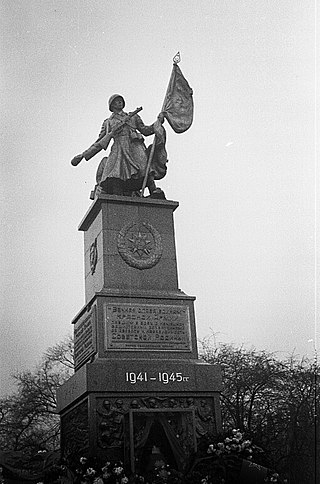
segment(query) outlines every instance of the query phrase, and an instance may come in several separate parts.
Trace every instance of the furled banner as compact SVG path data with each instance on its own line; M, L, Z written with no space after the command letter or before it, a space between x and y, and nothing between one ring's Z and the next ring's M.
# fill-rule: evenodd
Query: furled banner
M191 126L193 119L193 92L184 76L183 76L182 72L175 61L174 62L173 67L164 103L162 112L172 128L177 133L183 133Z

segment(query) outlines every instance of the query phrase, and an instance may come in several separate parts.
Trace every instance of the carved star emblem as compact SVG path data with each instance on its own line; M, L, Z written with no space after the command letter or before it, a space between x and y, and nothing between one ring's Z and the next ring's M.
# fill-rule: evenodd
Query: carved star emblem
M131 244L129 248L129 250L133 253L131 254L137 255L141 258L144 255L149 255L151 251L151 247L150 249L149 246L152 242L147 238L147 234L139 232L136 234L132 234L132 238L128 239Z

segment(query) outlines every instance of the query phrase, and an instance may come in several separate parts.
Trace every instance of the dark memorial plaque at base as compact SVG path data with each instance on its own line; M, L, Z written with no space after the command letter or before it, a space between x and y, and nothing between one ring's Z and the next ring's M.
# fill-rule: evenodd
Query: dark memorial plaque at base
M172 351L191 351L190 324L190 319L188 306L169 305L133 304L110 304L105 306L105 323L106 349L131 349L133 350L142 349L146 351L153 351L157 349Z
M216 435L221 429L219 399L221 380L219 368L199 361L197 347L194 308L194 297L188 296L178 288L178 283L173 214L179 203L171 201L99 194L78 228L84 233L85 277L85 305L74 319L75 373L58 391L58 400L62 429L61 447L64 457L71 460L84 456L97 458L103 462L121 459L132 472L146 473L152 464L157 448L164 462L183 472L202 441Z

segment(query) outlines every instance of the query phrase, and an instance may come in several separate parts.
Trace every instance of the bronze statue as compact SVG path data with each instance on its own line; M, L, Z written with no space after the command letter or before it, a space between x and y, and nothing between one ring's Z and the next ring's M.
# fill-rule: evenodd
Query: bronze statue
M101 193L130 196L144 196L145 186L149 189L150 197L164 199L164 192L155 186L155 180L161 180L166 174L167 154L165 149L166 133L162 125L165 118L176 133L182 133L189 129L193 120L193 92L177 64L180 62L180 54L178 53L173 59L173 67L167 90L160 114L155 122L151 126L146 126L138 114L143 108L138 108L129 114L124 112L125 101L122 95L115 94L109 98L109 109L113 114L103 122L98 139L86 150L72 159L71 164L76 167L84 157L87 161L103 149L107 149L112 139L113 141L109 156L103 158L98 167L96 178L96 186L91 198L93 199ZM143 136L155 135L152 145L146 148Z
M129 195L138 194L142 187L147 168L150 151L144 144L144 137L155 133L155 148L147 175L146 182L151 198L165 198L163 191L156 187L155 181L165 177L167 158L165 148L165 134L162 124L165 117L160 113L156 122L149 126L144 124L138 113L143 108L138 108L132 113L124 113L125 101L122 95L115 94L109 98L109 109L113 114L103 122L98 139L86 150L72 159L71 164L76 167L84 157L87 161L103 149L107 149L111 140L113 141L109 156L103 158L98 167L96 181L96 192L120 195Z

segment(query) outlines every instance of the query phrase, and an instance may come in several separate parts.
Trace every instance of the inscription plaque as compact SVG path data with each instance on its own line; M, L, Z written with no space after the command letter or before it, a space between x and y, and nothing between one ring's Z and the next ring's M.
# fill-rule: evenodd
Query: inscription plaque
M136 304L122 303L120 304L105 304L105 347L109 350L134 350L141 349L146 350L191 351L190 322L189 308L185 305L166 305Z
M74 358L75 370L79 369L83 364L89 360L92 355L96 352L95 335L94 327L95 307L94 310L88 314L85 315L75 323L74 330Z

